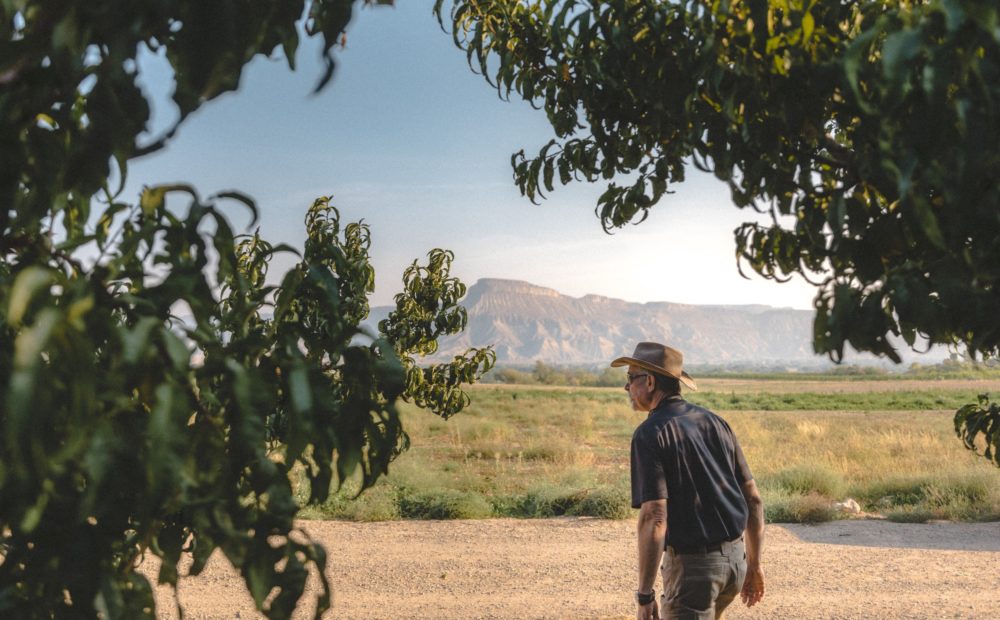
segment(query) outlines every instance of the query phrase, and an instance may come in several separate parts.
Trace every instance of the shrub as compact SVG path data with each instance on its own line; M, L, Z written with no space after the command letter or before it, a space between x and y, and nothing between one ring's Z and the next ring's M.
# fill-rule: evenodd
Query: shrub
M905 522L922 522L932 518L956 520L967 519L987 519L1000 513L1000 491L987 475L953 475L933 477L902 477L873 482L859 490L858 497L873 508L884 512L890 520Z
M920 503L925 499L925 488L929 483L929 479L922 477L895 477L878 481L871 482L858 489L857 496L863 502L876 507L883 508L890 506L913 505Z
M579 516L590 516L611 519L624 519L631 516L630 499L624 488L611 486L602 486L586 492L567 514Z
M630 501L627 493L623 487L617 486L605 485L592 488L579 489L556 486L547 486L535 488L518 502L508 502L511 508L517 512L511 515L532 518L541 518L559 516L588 516L611 519L624 519L631 516Z
M367 522L398 520L401 516L398 501L398 490L387 484L382 484L369 489L360 496L356 498L352 495L343 501L340 510L330 516L337 518Z
M839 474L826 467L818 465L805 465L783 470L773 477L778 486L791 494L805 495L814 494L828 498L837 498L841 497L846 486L843 477Z
M902 508L890 511L885 516L890 521L900 523L924 523L932 519L936 516L933 512L924 508L908 507Z
M790 495L775 501L765 502L765 518L767 522L776 523L817 523L830 521L837 518L838 514L832 507L829 499L820 495L814 493L806 495Z
M487 518L493 515L492 506L481 495L443 488L429 491L423 491L411 494L402 492L399 499L399 509L401 517L412 519L476 519Z
M305 504L301 497L308 494L308 490L299 490L296 497L302 507L297 516L304 519L341 519L367 522L396 520L401 517L398 504L398 490L392 485L382 481L358 494L361 482L351 479L339 491L332 489L326 501L320 504Z
M556 486L542 486L529 491L521 505L524 517L542 518L567 515L573 506L581 500L584 492L574 489Z
M995 490L989 480L982 476L965 476L939 479L925 485L924 491L928 504L932 506L945 506L958 503L970 505L976 505L986 503Z

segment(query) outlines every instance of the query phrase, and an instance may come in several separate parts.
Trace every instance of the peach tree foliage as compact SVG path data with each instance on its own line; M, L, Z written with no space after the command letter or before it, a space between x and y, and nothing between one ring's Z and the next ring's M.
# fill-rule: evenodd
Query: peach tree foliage
M974 356L1000 353L1000 69L1000 6L994 0L845 0L831 3L800 0L600 0L437 0L435 11L451 28L456 43L502 98L518 97L545 111L555 136L533 156L521 151L512 156L513 176L522 193L535 200L559 185L578 181L607 183L595 209L606 231L643 220L674 183L683 182L688 162L728 184L734 205L770 216L770 223L748 222L735 229L736 263L778 281L798 274L817 285L813 348L839 362L847 345L900 361L889 335L900 336L910 347L924 341L962 347ZM995 450L1000 446L1000 417L988 406L981 414L993 421L991 434L960 424Z
M460 387L477 379L493 362L492 350L472 350L448 363L420 368L419 356L434 349L436 338L463 330L467 314L458 304L465 287L449 274L452 254L434 249L425 265L411 267L384 334L363 328L374 283L367 226L343 223L328 198L317 199L306 215L307 240L296 265L281 277L266 278L273 255L294 250L234 232L224 211L229 203L257 210L251 199L233 190L206 197L184 184L150 186L133 205L110 182L125 175L128 160L164 146L190 113L219 94L237 88L242 69L252 58L282 50L292 66L300 29L321 39L329 79L333 51L356 4L348 0L165 2L0 0L0 596L0 617L155 618L151 584L136 568L151 554L160 558L159 583L176 584L181 553L191 553L195 575L217 549L237 568L260 611L272 618L289 618L303 591L308 567L328 568L326 552L295 526L291 468L305 469L311 502L323 502L332 485L356 475L369 487L408 444L396 404L406 399L447 418L469 402ZM136 55L142 46L165 53L176 74L174 98L181 112L178 124L159 138L142 141L150 107L136 83ZM330 606L330 586L323 577L316 616Z

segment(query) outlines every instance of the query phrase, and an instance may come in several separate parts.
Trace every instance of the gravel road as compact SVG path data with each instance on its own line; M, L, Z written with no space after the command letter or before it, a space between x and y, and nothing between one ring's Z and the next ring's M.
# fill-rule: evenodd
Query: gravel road
M312 521L302 523L309 535L326 545L330 560L329 574L334 590L334 608L326 617L347 619L386 618L469 619L634 618L632 598L636 573L634 522L578 518L544 520L418 521L371 523ZM768 525L765 552L767 593L763 602L750 610L734 604L726 619L893 619L1000 618L1000 523L897 524L876 520L854 520L815 525ZM188 619L258 618L239 577L221 555L216 555L199 578L183 578L178 592ZM175 618L173 593L167 588L157 589L159 618ZM155 576L156 564L148 561L143 570ZM296 617L312 617L306 603Z

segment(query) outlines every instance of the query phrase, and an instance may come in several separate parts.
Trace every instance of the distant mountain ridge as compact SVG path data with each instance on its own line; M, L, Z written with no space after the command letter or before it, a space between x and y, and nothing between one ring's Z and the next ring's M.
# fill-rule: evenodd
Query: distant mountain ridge
M576 298L522 281L486 278L471 286L463 303L469 314L468 328L461 334L444 338L434 359L449 359L471 347L494 346L499 363L589 364L607 362L616 357L631 352L636 342L648 340L663 342L682 350L687 364L750 364L814 362L818 359L811 347L812 311L757 305L694 305L665 302L636 303L597 295ZM369 322L375 323L385 317L392 307L373 307Z

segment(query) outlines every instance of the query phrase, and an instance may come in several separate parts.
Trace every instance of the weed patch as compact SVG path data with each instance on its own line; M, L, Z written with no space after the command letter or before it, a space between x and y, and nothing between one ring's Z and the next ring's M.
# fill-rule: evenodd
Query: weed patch
M841 498L846 485L842 476L829 468L819 465L801 465L793 468L783 470L774 476L776 484L791 494L804 495L816 495L831 499Z
M765 518L767 522L778 523L805 523L809 524L826 522L837 518L838 514L832 507L830 500L826 497L814 494L788 496L769 502L765 502Z
M623 519L631 516L630 500L625 489L619 486L605 486L583 489L576 489L553 486L545 486L534 489L519 499L508 503L510 511L509 516L533 518L541 518L561 516L588 516L612 519Z
M447 422L407 404L402 405L402 416L413 446L390 466L390 474L355 500L358 485L351 481L321 505L304 507L309 487L303 475L293 476L293 487L304 518L333 518L370 521L405 518L480 518L489 516L531 518L576 515L630 519L628 462L630 436L645 414L632 411L618 389L568 389L533 387L476 386L470 408ZM761 489L768 521L813 523L838 517L829 505L851 496L866 510L898 519L986 520L1000 518L1000 470L967 451L953 433L952 413L935 401L955 396L947 391L928 389L913 398L909 391L853 395L839 391L845 386L830 381L831 394L766 393L768 382L762 381L760 398L772 403L766 412L754 393L716 393L727 402L717 410L733 427ZM697 403L712 391L691 393L690 398Z
M493 516L492 506L481 496L476 494L449 489L439 489L432 492L428 491L402 495L399 500L399 509L401 517L412 519L479 519Z

